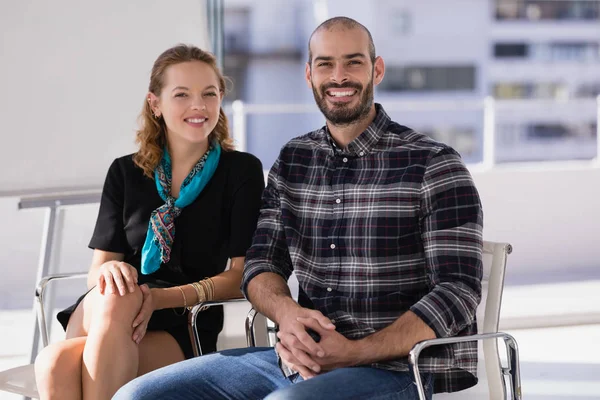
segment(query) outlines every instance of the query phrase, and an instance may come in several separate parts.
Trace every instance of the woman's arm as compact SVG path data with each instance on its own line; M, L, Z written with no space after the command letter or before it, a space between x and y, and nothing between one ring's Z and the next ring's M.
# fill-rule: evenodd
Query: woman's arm
M222 300L242 297L240 286L245 257L236 257L231 260L231 264L229 269L211 278L214 284L214 297L210 300ZM184 294L185 296L185 306L191 306L198 303L198 299L196 291L190 284L168 288L155 288L151 289L155 309L174 308L184 307Z

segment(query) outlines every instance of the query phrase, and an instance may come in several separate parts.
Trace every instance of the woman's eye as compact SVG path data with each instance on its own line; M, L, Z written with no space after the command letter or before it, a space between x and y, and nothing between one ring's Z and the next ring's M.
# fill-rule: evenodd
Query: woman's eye
M205 96L216 97L216 93L214 92L208 92L210 93L206 93Z
M188 95L185 93L179 93L175 94L175 97L185 97Z

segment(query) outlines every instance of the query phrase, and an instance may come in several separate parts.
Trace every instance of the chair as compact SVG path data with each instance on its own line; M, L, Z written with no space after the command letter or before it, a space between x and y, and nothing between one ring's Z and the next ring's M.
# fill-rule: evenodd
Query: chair
M33 363L9 369L4 371L0 371L0 391L5 391L25 396L29 398L39 398L36 385L34 367ZM48 324L47 326L46 311L44 305L46 290L50 283L73 279L81 279L87 277L87 273L70 273L68 274L62 274L52 275L42 278L37 285L35 291L36 316L40 335L43 347L46 347L49 343ZM203 354L196 323L198 313L209 307L220 305L242 302L246 302L244 298L221 301L210 301L199 304L193 307L188 316L188 326L192 340L192 348L196 357Z
M506 399L507 390L504 376L509 376L510 391L512 400L522 400L518 349L516 341L510 334L498 332L499 318L507 257L512 251L511 244L489 242L485 241L483 247L482 299L477 309L478 331L476 335L428 340L417 343L409 353L408 359L414 374L420 400L426 400L419 372L418 362L421 351L428 347L445 344L472 341L482 341L478 354L483 354L484 360L479 362L478 374L480 381L476 386L478 390L477 395L469 389L460 392L448 394L436 394L433 398L441 400L477 398L481 400L481 390L486 380L490 400ZM251 309L246 320L246 330L248 346L255 347L255 319L258 314L255 309ZM272 347L276 342L277 325L267 319L268 342ZM497 344L497 339L503 339L506 345L508 366L502 366Z
M33 363L0 372L0 391L5 391L25 396L29 398L39 398L36 385L34 367ZM87 277L87 273L71 273L67 274L60 274L48 276L41 279L36 286L35 293L36 317L43 348L47 346L49 341L44 305L44 301L47 287L51 283L63 280L75 279L79 279Z

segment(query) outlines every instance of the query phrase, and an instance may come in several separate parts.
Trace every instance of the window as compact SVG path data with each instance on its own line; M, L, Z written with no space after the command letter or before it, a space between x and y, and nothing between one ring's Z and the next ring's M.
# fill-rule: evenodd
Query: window
M226 10L224 14L224 47L229 54L248 53L250 50L250 10L246 8L232 8Z
M498 59L529 59L537 61L552 62L568 62L572 61L581 62L600 62L600 46L598 42L592 41L574 41L568 42L534 43L530 44L522 43L495 43L493 49L494 57Z
M557 124L536 124L528 125L526 129L526 137L529 139L554 139L568 137L569 135L569 131L567 127L561 124L555 123Z
M600 1L596 0L502 0L496 0L496 19L501 21L512 20L524 20L528 21L549 20L562 20L595 21L600 20Z
M458 152L461 156L461 157L469 159L475 157L479 147L478 139L475 134L475 128L464 126L439 126L435 127L423 127L416 130L436 140L444 143L450 146Z
M423 92L446 91L471 91L475 90L475 84L476 68L473 66L455 66L435 67L421 66L399 67L389 66L386 71L386 77L379 86L379 89L383 91L412 91Z
M391 30L394 34L403 35L407 35L411 32L412 28L412 20L411 15L409 11L404 9L395 9L389 14L389 18Z
M587 83L579 85L575 93L575 97L580 98L594 98L600 95L600 82L595 82L593 83Z
M524 58L528 57L528 52L529 48L527 44L521 43L498 43L494 45L494 56L497 58Z
M540 139L544 140L553 139L561 139L565 138L576 139L594 139L596 135L596 125L595 121L590 123L580 123L576 124L562 123L542 123L530 124L525 127L526 138L531 140Z
M588 61L600 59L599 48L598 43L573 42L571 43L552 43L549 47L549 53L551 60L564 61Z
M541 82L543 83L498 83L494 85L493 90L494 97L501 100L516 99L550 99L563 98L568 96L568 89L566 85L557 83Z

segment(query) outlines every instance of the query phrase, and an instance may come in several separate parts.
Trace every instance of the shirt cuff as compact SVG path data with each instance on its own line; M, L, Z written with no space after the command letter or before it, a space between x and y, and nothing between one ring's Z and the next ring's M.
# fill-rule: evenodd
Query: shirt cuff
M420 318L433 330L437 338L441 338L454 336L457 332L453 317L449 309L445 305L446 303L437 293L431 292L413 305L410 310Z
M289 277L286 277L284 273L271 265L267 263L259 263L255 264L246 265L244 269L242 280L241 290L245 298L249 301L247 290L248 285L253 278L262 273L269 272L275 273L279 275L287 282Z

